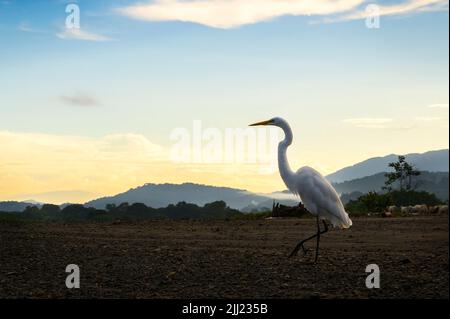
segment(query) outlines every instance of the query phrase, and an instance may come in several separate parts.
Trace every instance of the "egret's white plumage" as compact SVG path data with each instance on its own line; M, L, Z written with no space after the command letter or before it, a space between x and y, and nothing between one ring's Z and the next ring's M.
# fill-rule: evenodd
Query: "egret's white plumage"
M314 215L318 215L322 219L328 219L334 227L349 228L352 224L352 222L345 210L343 205L337 193L330 183L317 171L310 167L303 167L295 173L296 177L296 182L293 189L289 189L299 195L306 208Z
M253 124L251 125L272 125L280 127L285 132L285 138L279 143L278 150L278 161L280 174L284 182L290 191L299 196L307 210L320 219L330 221L334 227L344 228L348 228L353 224L345 210L343 205L337 193L333 187L321 174L311 167L306 166L301 168L296 172L292 171L289 165L286 154L287 148L292 143L293 135L289 124L282 118L277 117L270 120Z

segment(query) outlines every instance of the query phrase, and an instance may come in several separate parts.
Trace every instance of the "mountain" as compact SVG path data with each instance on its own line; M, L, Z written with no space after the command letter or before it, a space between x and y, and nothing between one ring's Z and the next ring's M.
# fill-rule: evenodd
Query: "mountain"
M325 177L332 183L340 183L368 176L387 171L389 162L397 162L398 155L392 154L382 157L372 158L348 167L339 170ZM431 151L419 154L417 153L406 154L406 160L411 163L414 164L417 169L421 171L438 172L449 172L449 149L442 149L444 150Z
M449 172L421 172L420 176L414 178L413 183L415 190L421 191L425 191L436 194L439 199L446 201L449 197ZM377 173L377 174L339 183L332 183L338 193L343 194L351 194L355 192L362 193L366 193L370 191L381 191L386 179L384 175L386 173Z
M22 212L26 207L31 206L38 206L38 207L42 206L42 203L30 200L31 201L24 201L20 202L16 201L6 201L0 202L0 211L5 212Z
M244 190L225 187L219 187L189 183L182 184L147 184L113 196L100 198L86 203L85 207L92 207L100 209L104 209L106 204L119 204L123 202L133 203L138 202L154 208L160 208L183 201L201 206L212 202L221 200L226 202L229 207L236 209L242 209L250 205L257 205L268 200L267 196L252 193Z

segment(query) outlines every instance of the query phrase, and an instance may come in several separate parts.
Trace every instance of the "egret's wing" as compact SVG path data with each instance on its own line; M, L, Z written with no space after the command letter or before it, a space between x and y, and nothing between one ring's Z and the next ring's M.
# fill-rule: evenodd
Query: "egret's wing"
M353 224L345 211L344 207L337 193L331 184L317 171L309 167L302 167L297 173L297 190L303 202L309 211L311 207L312 212L322 217L324 217L330 220L334 226L348 228Z

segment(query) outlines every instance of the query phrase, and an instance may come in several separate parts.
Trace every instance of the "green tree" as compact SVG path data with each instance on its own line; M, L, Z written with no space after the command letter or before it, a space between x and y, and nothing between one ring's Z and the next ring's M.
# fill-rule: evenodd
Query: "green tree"
M399 183L399 187L400 191L407 190L411 190L412 186L413 176L419 176L421 171L416 170L413 165L408 163L405 156L400 155L397 162L392 162L387 165L395 171L388 173L384 174L387 179L383 188L389 191L389 192L393 190L393 184L397 182Z
M413 165L411 165L405 161L404 164L404 169L406 184L406 188L407 190L411 190L413 188L412 181L413 176L418 176L421 174L420 171L416 170Z

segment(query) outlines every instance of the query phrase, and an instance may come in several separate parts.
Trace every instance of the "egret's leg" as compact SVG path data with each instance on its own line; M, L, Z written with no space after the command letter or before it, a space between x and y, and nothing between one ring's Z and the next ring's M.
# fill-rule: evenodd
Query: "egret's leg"
M304 253L305 254L306 254L306 250L304 246L304 243L319 236L324 233L328 232L328 226L324 220L323 219L323 223L325 228L324 230L320 230L320 226L318 229L318 233L307 238L299 242L291 253L288 258L290 258L297 254L300 248L302 248ZM317 254L318 254L316 250L316 261L317 259Z
M318 258L319 249L319 245L320 235L325 233L329 231L328 226L324 219L322 221L324 225L324 230L322 231L321 232L320 227L319 218L317 218L318 234L317 239L316 254L315 259L315 263L317 262Z
M315 262L317 262L319 250L320 235L321 231L320 226L319 216L318 215L316 219L317 223L317 232L316 247Z

